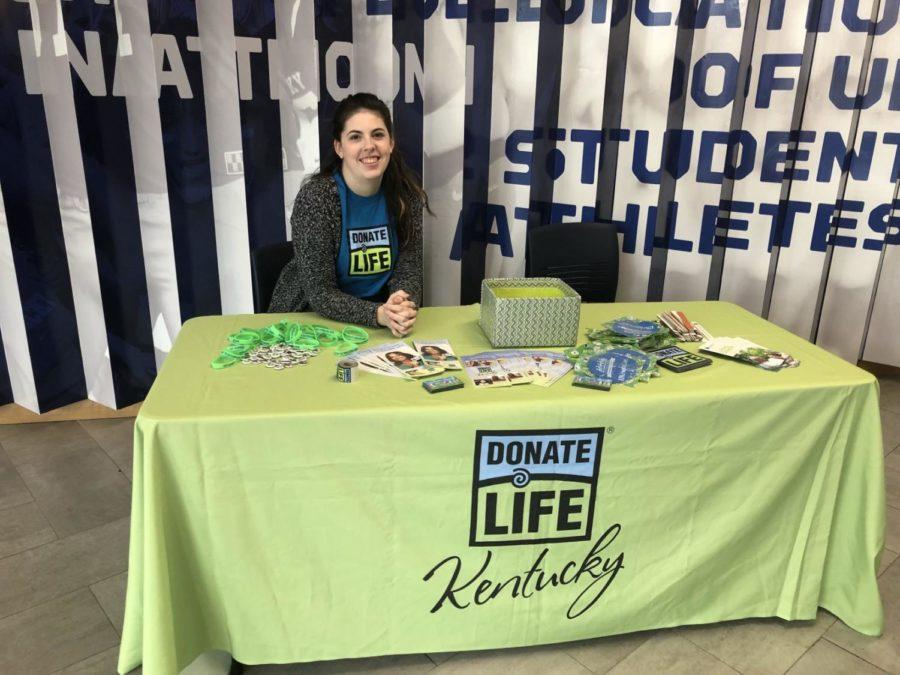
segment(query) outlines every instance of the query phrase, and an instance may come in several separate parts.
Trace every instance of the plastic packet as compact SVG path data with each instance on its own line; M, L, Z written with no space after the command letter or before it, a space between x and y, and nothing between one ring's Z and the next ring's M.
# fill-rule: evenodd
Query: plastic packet
M659 377L660 373L657 363L657 357L640 350L628 347L613 347L604 353L625 356L635 359L641 363L641 373L639 377L640 381L647 381L652 377Z
M624 316L605 323L603 329L588 329L587 334L588 339L595 343L628 346L644 351L658 349L676 344L677 340L667 328L657 321L648 321L629 316Z
M623 316L605 323L604 327L614 334L625 337L642 339L658 333L667 329L662 324L657 321L647 320L643 320L630 316Z
M589 378L610 386L617 384L632 386L637 382L645 379L643 362L625 353L618 353L611 349L595 351L595 346L589 343L587 347L573 364L573 369L576 377Z

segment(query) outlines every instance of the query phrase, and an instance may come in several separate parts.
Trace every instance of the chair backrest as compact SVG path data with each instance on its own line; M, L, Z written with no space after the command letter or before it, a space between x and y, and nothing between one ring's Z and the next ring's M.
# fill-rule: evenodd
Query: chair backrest
M581 295L583 302L615 302L618 280L618 264L619 248L616 224L611 222L596 223L567 223L546 225L532 229L528 234L527 277L556 277L561 279Z
M267 312L275 285L283 269L293 256L293 244L289 241L267 246L251 251L251 275L254 310L257 314Z

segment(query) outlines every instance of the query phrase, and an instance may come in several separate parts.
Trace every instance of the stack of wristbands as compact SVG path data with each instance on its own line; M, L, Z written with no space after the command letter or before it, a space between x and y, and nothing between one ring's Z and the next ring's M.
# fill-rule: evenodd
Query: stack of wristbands
M228 346L211 363L212 368L221 369L229 367L239 362L248 363L262 363L280 370L286 367L305 364L309 357L317 355L320 348L332 348L336 355L343 356L355 351L359 345L368 341L368 332L356 326L347 326L341 331L314 324L304 324L284 320L261 329L244 328L228 337Z

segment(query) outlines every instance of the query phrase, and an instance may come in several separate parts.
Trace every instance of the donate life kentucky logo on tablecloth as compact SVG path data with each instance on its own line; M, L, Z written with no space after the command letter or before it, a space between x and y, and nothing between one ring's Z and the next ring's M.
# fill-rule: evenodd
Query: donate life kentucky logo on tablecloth
M447 606L463 609L483 605L497 598L527 599L549 588L572 585L576 592L566 612L567 618L574 619L593 607L606 591L624 565L624 554L611 549L622 528L618 523L609 526L590 544L581 549L564 548L567 560L555 561L548 545L591 540L604 428L525 431L476 431L469 540L470 547L520 546L544 544L527 571L518 562L512 576L493 569L501 565L501 554L489 549L473 563L459 555L448 556L431 568L423 578L426 583L436 577L446 585L429 612L435 613Z
M588 540L591 533L603 434L601 429L592 429L541 431L478 431L476 435L470 538L470 546L509 545Z

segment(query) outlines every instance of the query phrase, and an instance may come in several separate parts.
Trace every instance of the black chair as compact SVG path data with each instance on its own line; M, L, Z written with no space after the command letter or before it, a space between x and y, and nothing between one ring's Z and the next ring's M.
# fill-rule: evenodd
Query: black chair
M263 247L252 251L250 255L252 289L254 308L255 313L266 313L278 278L285 266L293 256L292 242L288 241Z
M618 281L618 264L619 246L615 221L608 222L551 224L534 228L528 234L528 249L526 263L526 277L558 277L579 293L585 302L615 302Z

